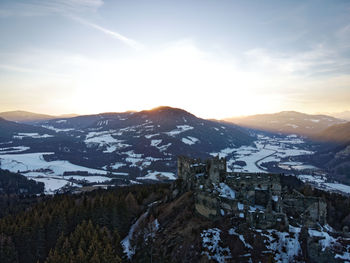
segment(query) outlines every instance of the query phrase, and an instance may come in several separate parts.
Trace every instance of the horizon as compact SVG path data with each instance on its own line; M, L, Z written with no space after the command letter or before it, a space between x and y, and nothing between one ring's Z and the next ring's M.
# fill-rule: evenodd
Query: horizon
M67 115L74 115L79 116L90 115L94 115L110 113L116 113L133 112L150 111L155 110L159 108L166 107L183 110L200 118L205 119L210 119L223 120L233 118L242 118L250 116L258 115L271 114L276 114L284 112L295 112L304 114L315 115L326 115L334 117L336 117L332 115L335 115L343 113L350 113L350 110L346 110L341 112L317 112L311 113L292 110L293 109L287 110L283 110L275 112L255 113L248 115L234 115L221 118L207 118L196 114L187 110L188 109L182 108L174 107L166 105L161 105L147 109L136 110L116 111L100 112L80 113L82 114L76 113L63 113L51 114L44 112L35 112L28 110L23 110L19 109L11 110L0 111L0 114L4 113L23 112L35 114L47 115L50 116L54 117L71 118L69 117L64 117ZM338 117L337 117L335 118L342 119Z
M210 1L137 1L133 2L93 0L12 1L7 0L0 2L0 34L4 36L0 46L0 113L17 109L51 115L74 114L82 115L109 112L139 111L165 105L186 110L199 117L220 119L293 110L309 114L326 113L334 114L350 110L350 3L346 1L308 1L304 2L286 1L282 2L266 1L223 1L219 3Z

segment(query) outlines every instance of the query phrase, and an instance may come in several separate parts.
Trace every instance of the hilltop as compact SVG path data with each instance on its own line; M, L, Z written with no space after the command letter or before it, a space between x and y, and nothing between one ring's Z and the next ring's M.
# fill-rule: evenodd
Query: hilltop
M342 123L346 122L344 120L325 115L314 115L302 113L294 111L282 111L282 112L270 114L261 114L243 117L235 118L228 118L224 120L249 128L278 133L287 134L296 134L306 136L310 136L318 133L333 125Z

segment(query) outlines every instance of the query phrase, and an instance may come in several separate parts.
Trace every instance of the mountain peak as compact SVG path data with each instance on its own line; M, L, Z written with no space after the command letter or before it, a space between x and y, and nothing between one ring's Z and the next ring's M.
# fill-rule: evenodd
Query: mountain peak
M171 115L176 115L180 116L181 115L186 116L190 116L195 117L194 115L190 113L185 110L168 106L160 106L150 110L146 110L139 112L142 113L155 114L166 115L170 114Z
M305 114L297 111L282 111L276 114L285 115L294 115Z

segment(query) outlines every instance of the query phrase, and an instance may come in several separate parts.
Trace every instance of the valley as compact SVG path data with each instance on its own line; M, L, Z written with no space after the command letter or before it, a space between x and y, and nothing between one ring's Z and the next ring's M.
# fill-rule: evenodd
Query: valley
M1 192L18 195L18 200L8 203L6 195L0 195L5 216L0 223L9 236L19 236L15 241L5 241L14 246L11 253L18 253L20 262L34 262L38 257L49 262L56 260L64 262L64 245L56 234L49 232L64 226L72 228L66 242L72 242L78 236L90 243L89 233L95 232L105 236L103 240L112 247L107 251L98 253L113 256L112 262L140 262L145 258L154 258L160 261L178 262L174 259L185 257L188 262L212 260L216 262L256 262L273 260L277 262L306 262L326 257L329 262L347 261L349 257L348 228L350 186L338 181L339 175L329 168L328 164L342 165L348 161L347 124L339 124L322 130L328 137L344 138L336 143L329 139L325 142L314 140L318 136L253 129L222 121L201 119L184 110L168 107L161 107L148 111L116 113L106 113L38 121L30 124L0 119L0 172L4 175ZM41 217L32 221L34 227L39 219L46 229L48 244L41 243L41 229L36 227L31 238L36 242L31 248L20 247L26 237L11 229L13 223L8 222L12 212L18 218L25 216L36 218L37 212L18 213L22 207L32 208L36 211L51 209L58 215L50 218L51 212L40 213ZM214 176L215 170L201 171L186 183L184 175L179 176L179 167L184 167L179 156L190 156L196 164L185 166L191 169L207 169L214 159L223 162L226 175ZM41 247L46 249L38 253L28 252ZM81 229L90 229L83 238ZM78 203L78 211L71 201Z
M201 119L183 110L167 107L161 107L149 111L99 114L41 121L31 125L10 122L3 119L3 132L9 131L2 138L0 146L0 168L20 173L28 178L45 184L45 194L52 194L57 192L76 191L87 186L94 188L160 182L176 180L177 156L183 155L202 158L218 155L227 159L227 167L229 171L263 173L271 172L297 176L319 188L341 192L347 194L348 190L336 181L325 169L309 161L315 153L315 148L309 138L295 134L272 133L249 129L244 129L231 123ZM339 187L329 187L331 183L339 184ZM319 177L323 178L321 183Z

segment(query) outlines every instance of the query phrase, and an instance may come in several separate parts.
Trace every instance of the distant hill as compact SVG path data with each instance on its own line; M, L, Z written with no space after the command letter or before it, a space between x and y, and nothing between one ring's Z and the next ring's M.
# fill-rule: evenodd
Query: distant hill
M321 132L314 137L316 139L320 141L332 142L341 143L349 143L350 145L350 122L346 122L348 123L337 124L330 127Z
M7 111L9 112L4 112L0 113L0 117L10 121L21 122L27 122L27 123L40 121L52 119L57 118L57 117L50 115L41 114L24 111Z
M79 116L79 114L76 114L73 113L69 114L64 114L56 116L55 118L71 118Z
M94 115L77 116L73 118L49 120L41 123L42 127L44 127L58 131L63 130L69 131L72 133L79 131L78 136L84 135L86 143L91 147L95 145L106 152L111 151L116 151L116 154L123 154L123 152L132 150L138 153L146 156L165 157L169 155L177 155L188 154L194 156L199 156L234 145L238 146L251 143L253 138L248 135L246 131L235 125L228 123L222 123L199 118L184 110L170 107L159 107L154 109L137 112L109 113L105 113ZM106 142L106 136L111 136L108 142ZM113 143L117 148L113 150Z
M202 119L184 110L170 107L159 107L154 109L137 112L107 113L79 116L71 118L62 118L46 120L29 124L19 123L0 119L0 154L15 153L52 153L44 157L46 162L61 160L66 160L75 165L116 173L122 181L129 173L128 179L147 179L160 180L175 179L177 156L184 155L195 157L205 158L224 149L239 147L243 145L250 145L255 139L244 129L234 124ZM16 172L26 166L22 160L15 160L10 160L1 164L3 169L8 169ZM50 163L39 161L42 169L50 169ZM77 167L73 169L81 169Z
M315 165L315 166L324 168L330 175L329 177L341 182L345 183L350 184L350 122L334 125L311 137L316 143L315 154L307 156L309 160L305 160Z
M350 121L350 111L342 111L344 112L332 113L328 114L330 115L337 118L346 120Z
M12 111L2 112L0 113L0 117L10 121L25 123L31 123L43 121L52 119L63 118L70 118L78 116L77 114L65 114L56 116L52 115L42 114L25 111L21 111L20 110L16 111Z
M37 135L44 134L53 134L54 132L45 128L31 125L28 124L18 123L11 121L6 120L2 118L0 118L0 142L13 139L15 135L16 136L21 133L32 134L39 134Z
M176 163L178 155L185 155L202 158L207 158L213 153L217 153L226 148L233 148L251 144L255 139L244 129L234 124L202 119L184 110L170 107L159 107L154 109L137 112L107 113L55 119L39 122L32 125L10 122L3 119L0 122L0 132L8 150L2 151L18 152L22 149L27 149L27 152L48 152L52 153L49 160L67 160L76 165L118 173L124 178L126 172L132 180L137 177L174 179L176 168ZM12 166L4 169L12 169L16 172L17 163ZM28 133L22 135L17 133Z
M297 134L301 135L306 136L317 134L329 127L338 124L344 123L344 120L338 119L330 116L324 115L313 115L292 111L282 111L282 112L271 114L261 114L244 117L236 118L228 118L224 120L249 128L257 129L271 132L275 132L285 134Z

